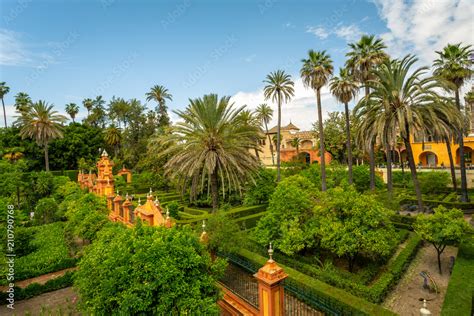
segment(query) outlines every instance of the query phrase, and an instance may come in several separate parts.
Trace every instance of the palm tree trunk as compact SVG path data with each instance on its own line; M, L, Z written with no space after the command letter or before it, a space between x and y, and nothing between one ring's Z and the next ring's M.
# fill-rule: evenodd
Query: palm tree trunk
M215 213L217 212L218 206L218 182L217 165L216 167L210 176L211 178L211 188L212 208L212 212Z
M374 144L375 140L371 140L371 143L369 147L369 159L370 179L370 187L371 191L375 191L375 161ZM367 102L369 95L370 91L369 87L365 84L365 98Z
M421 213L423 210L423 204L421 194L420 186L418 181L415 162L413 157L413 153L411 145L409 139L404 139L407 155L409 165L414 186L418 204L418 208ZM407 135L409 135L408 132Z
M277 134L277 182L281 181L280 180L280 138L281 118L281 98L279 94L278 96L278 115Z
M272 159L272 165L274 165L275 164L274 159L273 145L271 139L271 138L268 132L268 126L266 121L264 121L266 130L266 132L269 143Z
M317 89L316 93L317 97L317 107L318 115L319 133L320 149L319 153L320 157L321 173L321 183L322 191L326 191L326 179L325 158L325 153L324 134L322 118L321 99L320 93L320 89Z
M449 157L451 176L452 180L453 188L456 193L457 190L457 186L454 161L452 154L450 141L448 137L445 137L445 141L447 149L448 157Z
M260 160L258 148L256 146L255 150L256 158ZM257 145L258 147L258 144Z
M3 97L1 98L2 102L3 110L4 118L4 122L5 128L9 127L7 125L6 115L6 111L4 102L4 98Z
M389 193L390 198L391 197L393 192L392 170L392 158L390 146L387 143L385 146L387 165L387 189Z
M44 148L45 161L45 165L46 171L49 171L49 164L48 147L48 143L45 143Z
M348 169L348 181L350 185L353 183L352 164L352 155L351 144L350 125L349 114L348 103L345 103L345 109L346 129L346 139L347 137L346 144L347 153Z
M459 133L459 150L460 160L461 182L461 202L469 202L469 199L467 191L467 181L466 170L464 152L464 143L463 138L464 136L463 129L462 127ZM456 89L455 93L455 97L456 103L458 109L461 110L459 96L459 89Z

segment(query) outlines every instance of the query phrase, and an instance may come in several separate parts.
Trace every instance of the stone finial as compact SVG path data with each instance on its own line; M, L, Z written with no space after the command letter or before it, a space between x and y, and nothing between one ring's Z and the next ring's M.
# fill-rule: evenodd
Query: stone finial
M420 315L425 316L432 315L431 311L427 309L426 299L423 299L423 305L421 309L420 307Z
M139 207L141 204L141 198L139 196L138 203Z
M108 157L108 154L105 149L104 149L102 153L103 158L104 157Z
M159 206L160 204L157 196L156 195L155 200L154 202L156 206Z
M117 188L116 193L118 196L119 194L119 190Z
M205 232L206 224L204 219L202 223L202 228L203 232Z
M205 230L206 226L205 221L204 219L202 225L203 230L200 237L200 242L206 244L208 243L209 239L209 237L206 231Z
M170 214L168 207L166 207L166 219L169 219L171 217L169 216Z
M270 242L268 251L269 257L269 261L273 261L273 258L272 258L274 251L272 247L272 242Z

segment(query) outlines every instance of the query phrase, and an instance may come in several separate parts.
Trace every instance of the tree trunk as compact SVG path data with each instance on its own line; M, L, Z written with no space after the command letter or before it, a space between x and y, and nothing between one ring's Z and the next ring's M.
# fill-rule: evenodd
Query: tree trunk
M463 136L464 138L463 128L461 128L458 138L459 138L459 149L460 161L461 183L461 202L469 202L469 199L467 191L467 180L465 163L464 150L464 143ZM459 89L456 89L455 93L455 97L456 103L458 110L461 110L459 95Z
M256 158L260 160L258 149L259 148L255 148L255 150Z
M326 179L325 158L325 153L324 134L322 116L321 102L320 89L317 89L316 93L317 97L317 109L318 113L319 133L320 149L319 153L320 157L321 179L321 185L322 191L326 191Z
M212 207L212 212L215 213L217 212L218 206L218 182L217 165L214 169L214 170L210 176L211 178L211 189Z
M402 155L400 150L398 151L400 164L401 166L402 173L403 175L405 171L404 168L404 163Z
M386 148L387 168L387 187L390 198L392 197L393 190L392 173L392 156L390 147L387 143L385 147Z
M279 94L278 96L278 114L277 133L277 182L281 181L280 180L280 139L281 119L281 99Z
M4 102L4 98L3 97L1 98L2 102L3 110L4 118L4 122L5 128L9 127L7 125L6 115L6 111Z
M355 261L355 255L351 256L349 254L348 258L349 268L349 272L353 272L354 265Z
M450 141L448 137L445 137L445 141L450 164L450 168L452 181L454 191L457 192L457 184L456 180L455 167L453 158L452 154Z
M45 164L46 171L49 171L49 164L48 147L48 143L45 143L44 148Z
M346 101L345 105L345 109L346 131L346 139L347 137L346 144L347 153L348 171L348 180L350 186L353 183L352 160L351 140L350 129L350 124L349 113L348 104Z
M420 188L417 176L416 167L413 156L413 154L411 146L409 139L404 139L407 155L409 165L414 186L418 204L418 208L421 213L423 210L423 205ZM409 135L408 131L406 135Z
M375 144L375 140L370 140L369 151L369 158L370 178L370 189L371 191L375 191L375 154L374 150Z
M264 121L266 130L266 132L269 143L272 161L272 165L274 165L275 164L274 159L273 145L271 139L271 138L268 132L268 126L266 121Z
M441 261L441 254L439 250L437 248L437 254L438 266L440 275L442 274Z

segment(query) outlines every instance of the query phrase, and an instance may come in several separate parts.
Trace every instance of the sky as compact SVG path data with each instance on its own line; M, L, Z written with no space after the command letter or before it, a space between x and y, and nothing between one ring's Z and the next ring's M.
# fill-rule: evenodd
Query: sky
M61 1L57 0L3 0L0 4L0 82L5 80L11 91L4 97L10 124L14 119L14 96L19 92L27 92L34 101L43 100L55 105L58 112L64 113L64 105L71 102L81 105L83 99L102 95L106 101L115 96L127 99L136 98L146 104L145 93L156 84L167 86L174 99L168 103L171 118L176 121L178 116L171 111L186 108L189 98L197 98L209 93L216 93L220 96L232 96L231 100L237 105L255 109L257 105L266 102L276 110L276 106L263 98L264 79L270 72L281 69L292 75L295 85L295 97L282 109L282 124L292 122L302 129L309 129L316 120L316 100L313 92L304 87L299 76L302 58L306 57L308 49L326 50L332 58L336 75L344 62L349 43L357 40L363 34L373 34L383 39L391 56L396 59L412 53L419 57L419 66L431 65L436 56L435 51L450 43L474 44L474 2L467 0L346 0L301 1L295 0L180 0L176 1L106 0ZM342 111L344 107L336 101L325 86L322 96L323 112ZM86 115L86 110L81 106L79 120ZM148 101L147 107L152 109L157 105Z

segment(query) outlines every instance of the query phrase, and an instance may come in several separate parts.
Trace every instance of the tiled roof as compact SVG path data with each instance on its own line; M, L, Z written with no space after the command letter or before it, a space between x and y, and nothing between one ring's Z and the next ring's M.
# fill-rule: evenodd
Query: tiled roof
M296 126L290 122L288 125L280 127L282 131L297 130L299 131L300 129ZM269 134L277 133L277 126L275 126L269 130Z

